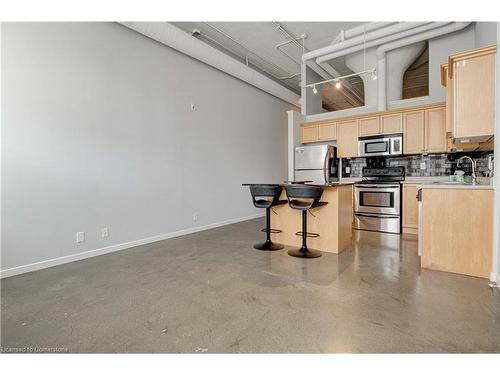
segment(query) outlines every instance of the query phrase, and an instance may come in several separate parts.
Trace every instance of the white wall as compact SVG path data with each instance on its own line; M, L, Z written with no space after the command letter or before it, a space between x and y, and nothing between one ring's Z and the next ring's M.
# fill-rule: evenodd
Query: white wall
M298 109L270 95L117 24L111 23L42 23L4 24L2 31L2 270L9 269L140 239L245 217L259 213L251 204L248 189L241 187L242 182L280 181L287 178L287 110ZM76 231L86 231L86 242L75 244ZM100 239L100 227L109 227L109 239ZM2 273L6 275L29 269L22 268ZM193 222L193 212L198 212L199 222ZM189 107L195 103L195 112Z

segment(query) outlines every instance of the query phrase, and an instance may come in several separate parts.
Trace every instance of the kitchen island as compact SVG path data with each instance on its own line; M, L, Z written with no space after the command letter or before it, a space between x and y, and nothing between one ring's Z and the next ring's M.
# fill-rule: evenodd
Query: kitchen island
M353 183L333 183L326 185L321 185L324 189L321 201L329 203L327 205L309 210L307 221L308 233L316 233L320 235L316 238L308 237L307 242L309 248L325 252L338 253L342 252L351 245L352 237L352 231L353 209L352 202L353 196L352 187ZM272 241L281 244L294 247L301 247L301 236L295 234L301 230L302 224L301 211L290 208L288 204L274 207L271 213L271 228L281 230L282 233L272 233ZM280 199L286 200L287 199L285 190L284 188Z

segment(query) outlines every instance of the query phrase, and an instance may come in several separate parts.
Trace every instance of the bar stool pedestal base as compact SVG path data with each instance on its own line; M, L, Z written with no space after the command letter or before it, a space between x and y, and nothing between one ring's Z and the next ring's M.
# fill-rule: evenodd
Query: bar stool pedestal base
M284 246L283 245L274 243L270 241L266 241L264 242L255 244L254 247L254 248L258 250L269 251L280 250L284 248Z
M311 250L306 247L303 247L299 249L293 249L288 251L288 255L295 257L304 258L316 258L322 256L322 255L321 251L315 250Z

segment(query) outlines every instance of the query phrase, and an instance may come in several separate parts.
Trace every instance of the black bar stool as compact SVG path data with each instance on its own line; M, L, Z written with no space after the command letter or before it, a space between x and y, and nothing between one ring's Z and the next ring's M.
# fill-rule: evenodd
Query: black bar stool
M279 200L283 188L279 185L271 184L253 184L249 186L254 206L258 208L266 208L266 242L255 244L253 248L260 250L278 250L283 249L283 245L273 243L270 237L271 233L280 233L282 230L271 229L270 211L272 207L279 205L285 204L288 202L284 200Z
M320 235L316 233L307 233L307 212L311 209L326 205L329 202L319 202L323 192L323 188L319 186L309 185L287 185L286 190L289 206L293 209L302 210L302 231L295 233L302 236L302 247L299 249L293 249L288 251L288 254L295 257L310 258L320 257L322 253L316 250L309 250L306 243L307 237L317 238Z

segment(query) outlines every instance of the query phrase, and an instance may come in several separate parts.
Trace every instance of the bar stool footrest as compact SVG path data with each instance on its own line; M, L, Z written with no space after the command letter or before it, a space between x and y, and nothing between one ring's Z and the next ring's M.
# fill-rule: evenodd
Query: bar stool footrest
M282 233L282 230L276 229L270 229L270 233L275 233L273 234ZM267 230L267 228L263 228L262 230L261 228L261 232L266 232Z
M317 238L321 235L320 234L312 232L307 232L306 237L311 238ZM295 233L295 235L300 236L304 235L302 231L299 231Z

